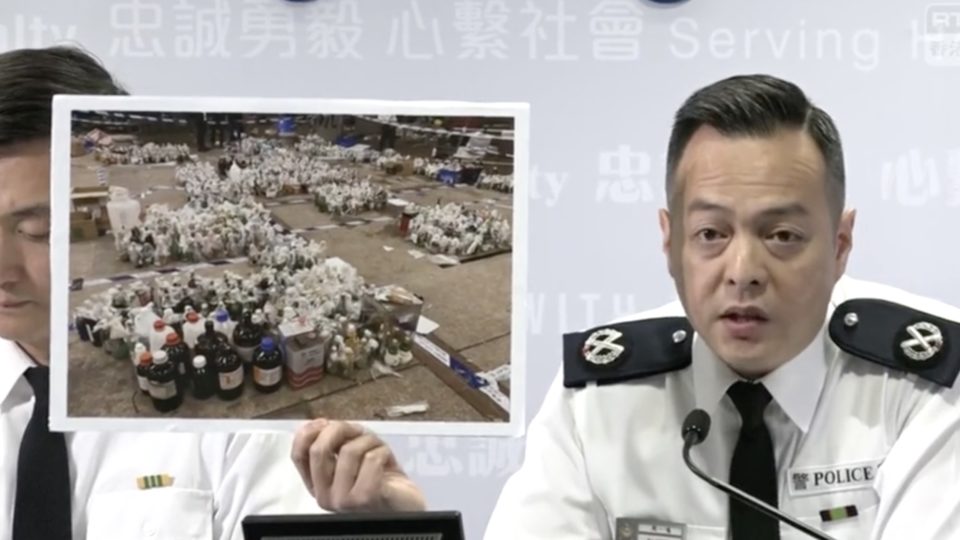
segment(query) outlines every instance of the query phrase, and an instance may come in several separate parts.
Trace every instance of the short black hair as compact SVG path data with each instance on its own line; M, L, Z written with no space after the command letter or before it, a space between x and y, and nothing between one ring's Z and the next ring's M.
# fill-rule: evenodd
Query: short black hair
M70 46L55 46L44 48L28 48L11 50L0 54L0 148L11 145L50 137L52 122L52 97L58 94L127 95L126 91L94 56L78 47Z
M672 209L676 192L676 171L685 148L694 133L703 125L709 125L726 136L748 136L759 137L770 136L781 129L804 129L816 143L825 161L827 195L833 216L837 222L843 210L845 195L845 173L841 139L833 120L825 111L815 106L796 84L764 73L729 77L699 89L686 100L676 113L669 143L667 158L666 191L668 206Z

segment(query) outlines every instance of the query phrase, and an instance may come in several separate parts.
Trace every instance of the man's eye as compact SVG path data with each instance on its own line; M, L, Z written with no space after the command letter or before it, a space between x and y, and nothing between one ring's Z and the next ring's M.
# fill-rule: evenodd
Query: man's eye
M29 240L34 241L45 241L49 239L50 235L50 231L39 227L21 227L17 232Z
M772 234L771 238L779 242L785 243L789 243L796 242L802 240L802 237L798 234L792 231L786 230L780 230L782 231L777 231Z
M721 234L717 230L713 229L701 229L696 235L699 239L703 241L710 242L715 241L721 238Z

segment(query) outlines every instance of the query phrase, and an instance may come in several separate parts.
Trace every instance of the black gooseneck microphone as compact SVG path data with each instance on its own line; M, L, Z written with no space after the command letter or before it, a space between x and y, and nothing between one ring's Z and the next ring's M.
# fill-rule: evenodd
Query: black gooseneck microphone
M682 426L682 436L684 441L683 456L685 463L694 474L709 484L770 517L786 523L812 537L822 540L835 540L826 534L795 519L762 501L735 487L715 479L709 476L692 463L690 456L690 451L692 447L703 442L706 438L709 432L711 420L709 414L701 409L695 409L686 416Z

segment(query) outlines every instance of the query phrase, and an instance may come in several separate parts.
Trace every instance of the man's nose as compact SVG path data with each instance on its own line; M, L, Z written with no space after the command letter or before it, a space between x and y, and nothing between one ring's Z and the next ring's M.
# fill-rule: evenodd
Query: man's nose
M763 253L764 248L759 240L741 235L734 238L728 249L728 259L726 280L727 284L738 289L738 292L745 292L751 289L757 289L765 285L767 278L767 273Z
M18 244L15 232L0 224L0 288L7 287L22 279L23 271L22 254Z

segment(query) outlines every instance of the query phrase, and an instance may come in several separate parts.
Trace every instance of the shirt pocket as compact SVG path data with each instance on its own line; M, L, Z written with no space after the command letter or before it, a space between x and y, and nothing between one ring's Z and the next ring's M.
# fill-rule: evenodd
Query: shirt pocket
M137 539L166 540L208 540L213 537L213 499L211 491L165 487L142 490L128 490L97 493L90 497L87 507L87 540L126 540Z

